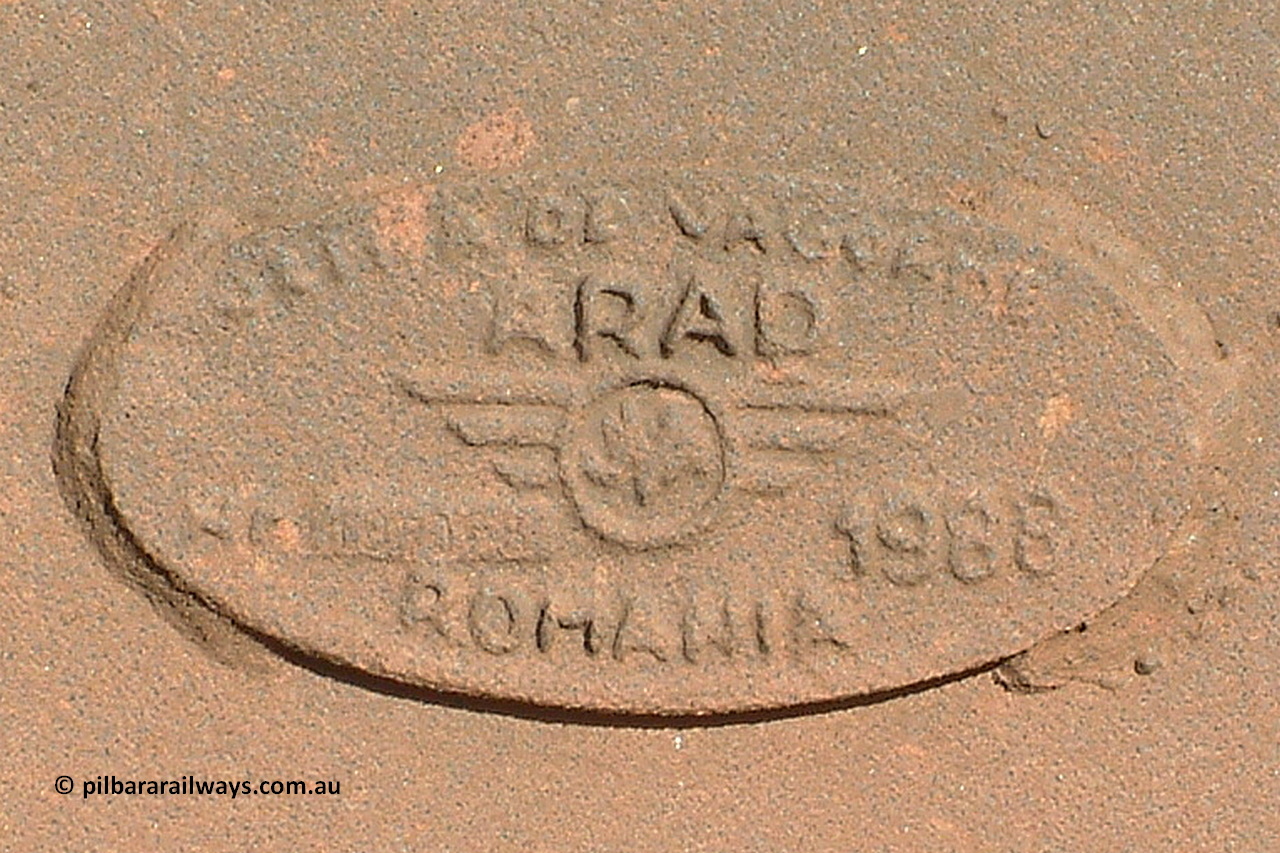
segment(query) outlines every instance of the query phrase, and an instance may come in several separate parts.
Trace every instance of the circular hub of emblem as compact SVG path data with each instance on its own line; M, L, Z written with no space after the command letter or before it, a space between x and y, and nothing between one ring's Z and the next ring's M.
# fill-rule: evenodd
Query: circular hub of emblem
M725 451L717 422L705 404L689 391L649 380L608 391L589 404L571 433L562 454L562 478L584 522L603 537L631 547L651 547L672 543L699 526L709 515L722 490L726 475Z

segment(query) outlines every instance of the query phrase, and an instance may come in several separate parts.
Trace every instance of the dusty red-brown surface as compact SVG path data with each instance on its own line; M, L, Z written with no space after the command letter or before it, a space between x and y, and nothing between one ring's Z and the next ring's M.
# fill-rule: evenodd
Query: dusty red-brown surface
M0 314L3 318L3 561L0 706L8 753L0 789L0 849L36 849L739 850L1271 850L1280 844L1276 547L1280 505L1276 200L1277 13L1265 4L1232 3L1188 14L1127 6L958 12L945 4L720 8L391 3L377 9L139 4L132 8L0 2ZM378 251L420 257L432 243L433 187L545 181L584 173L626 183L659 172L751 182L764 175L862 181L884 206L950 211L1041 245L1129 307L1119 327L1072 319L1085 337L1064 371L1097 358L1099 383L1001 404L1032 419L1035 446L1081 440L1048 463L1062 483L1106 482L1126 519L1087 523L1068 554L1062 590L1021 613L1005 599L993 620L911 610L911 634L874 650L887 664L873 676L840 663L815 681L790 675L734 681L722 667L594 683L582 665L484 670L472 648L442 670L430 655L397 659L381 635L324 614L352 602L340 575L307 574L313 589L259 583L280 565L228 578L165 540L194 465L177 464L178 434L203 428L166 373L184 353L205 360L200 334L180 348L112 301L135 272L163 260L190 222L249 234L253 223L304 222L357 199L377 199L366 220ZM655 522L575 477L565 458L560 473L582 526L614 552L662 553L718 487L685 483ZM82 795L100 775L125 780L334 780L333 796ZM1117 399L1152 428L1116 421L1181 473L1131 471L1127 486L1101 463L1099 408ZM128 343L158 366L125 403L101 397L101 352ZM252 420L236 435L236 408L200 440L258 458ZM662 384L662 402L702 428L693 385ZM300 337L299 365L356 352L368 335L352 333L349 350ZM1154 367L1118 380L1107 343L1120 340ZM179 415L174 431L123 425L131 405ZM597 429L633 391L612 391L574 422ZM788 335L760 344L758 374L777 378ZM412 312L369 313L362 329L402 331ZM271 533L287 552L310 535L284 517ZM395 419L369 427L372 444L394 448ZM438 276L442 301L463 300L470 284ZM1013 449L998 469L1016 479L1027 450ZM1084 623L1007 660L1072 617ZM1087 535L1101 524L1126 536L1103 547ZM809 507L777 517L783 542ZM416 375L402 396L435 400ZM1174 482L1176 512L1153 503ZM976 569L951 566L956 583L974 582ZM1006 323L1010 303L998 294L992 316ZM1013 366L1004 338L982 339ZM185 319L180 301L163 296L163 310Z

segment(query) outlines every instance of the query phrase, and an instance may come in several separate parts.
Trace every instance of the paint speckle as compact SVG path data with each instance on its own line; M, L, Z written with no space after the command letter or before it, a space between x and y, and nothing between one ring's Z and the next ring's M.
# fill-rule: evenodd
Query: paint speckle
M506 111L492 114L466 128L459 139L456 148L456 154L460 163L469 168L484 171L492 171L512 169L520 165L529 151L537 142L532 123L527 120L519 106Z
M1064 394L1051 397L1047 402L1044 411L1039 420L1039 424L1043 436L1046 441L1052 440L1060 433L1062 429L1074 419L1075 413L1075 406L1069 395Z

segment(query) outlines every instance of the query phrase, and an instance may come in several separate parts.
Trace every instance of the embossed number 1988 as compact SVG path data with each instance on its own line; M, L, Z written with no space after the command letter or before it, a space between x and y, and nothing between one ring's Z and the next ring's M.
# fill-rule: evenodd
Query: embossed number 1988
M981 496L972 496L952 506L942 508L913 494L906 494L869 510L848 512L835 524L838 531L850 540L850 556L839 577L857 580L878 573L897 586L914 586L927 580L935 572L971 584L992 578L1011 565L1029 576L1045 576L1054 572L1057 541L1064 525L1061 504L1043 491L1033 491L1010 505Z

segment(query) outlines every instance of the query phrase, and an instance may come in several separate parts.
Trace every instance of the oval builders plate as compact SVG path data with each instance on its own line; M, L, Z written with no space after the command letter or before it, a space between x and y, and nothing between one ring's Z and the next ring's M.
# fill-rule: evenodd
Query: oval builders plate
M786 706L888 690L982 665L1078 623L1124 594L1159 555L1184 502L1193 447L1186 324L1204 321L1170 289L1159 292L1049 205L1012 191L953 206L866 184L775 176L624 173L613 178L525 176L401 187L307 220L252 229L218 217L177 231L118 298L69 384L62 441L81 472L75 486L151 569L240 624L310 655L425 688L547 705L639 713L692 714Z

